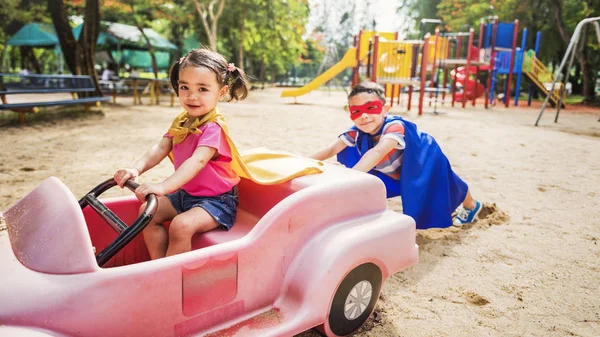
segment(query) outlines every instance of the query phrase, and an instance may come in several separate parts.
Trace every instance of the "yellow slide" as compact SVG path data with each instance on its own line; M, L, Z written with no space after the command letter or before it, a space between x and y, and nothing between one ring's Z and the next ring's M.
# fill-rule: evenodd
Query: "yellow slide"
M538 88L547 96L549 90L545 87L547 83L552 83L554 75L543 63L532 54L525 52L523 56L524 57L523 68L523 73L527 75ZM556 82L555 89L551 94L550 99L555 105L559 102L562 91L563 82Z
M284 90L281 95L281 97L295 97L304 95L313 90L318 89L322 85L333 78L348 67L357 67L356 54L356 48L353 47L348 49L344 56L340 61L307 84L301 88Z

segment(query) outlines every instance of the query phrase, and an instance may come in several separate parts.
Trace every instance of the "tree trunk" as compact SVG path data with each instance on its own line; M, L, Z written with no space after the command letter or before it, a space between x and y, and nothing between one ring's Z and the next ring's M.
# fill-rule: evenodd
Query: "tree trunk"
M26 55L29 63L34 73L40 74L43 72L41 68L40 64L35 55L34 52L33 48L27 46L27 50Z
M260 69L259 78L262 84L262 89L264 89L265 85L265 81L266 65L265 60L261 61Z
M27 46L22 46L21 48L22 68L26 68L32 73L40 74L42 73L40 65L34 53L32 48Z
M244 37L245 23L246 9L245 0L242 0L242 9L241 13L242 13L240 20L241 25L240 30L240 36L239 47L237 65L240 69L244 70Z
M254 66L253 61L249 55L246 60L248 63L248 68L246 74L252 75L253 73L254 75Z
M583 103L591 103L595 101L595 84L592 79L593 77L592 71L592 67L589 61L591 59L586 55L589 49L587 45L589 37L589 32L592 27L588 24L582 31L581 44L583 46L577 54L578 60L581 66L582 84L582 93L584 97Z
M582 91L581 78L581 66L579 62L578 61L575 65L575 70L572 76L571 77L572 89L572 93L575 94L581 94L583 90Z
M95 87L95 91L87 93L85 96L102 96L95 67L95 52L96 42L98 37L100 24L100 17L99 4L98 0L86 0L83 28L78 42L79 48L82 52L80 56L80 67L82 74L91 76Z
M149 54L150 52L152 62L152 66L155 80L158 80L158 67L156 59L151 42L143 30L143 29L140 24L136 24L137 27L146 42L148 49ZM159 105L160 101L160 86L157 81L156 81L154 86L151 87L155 94L155 104Z
M7 68L6 70L4 67L4 62L5 56L7 53L8 45L5 43L1 53L0 54L0 72L9 72Z
M77 75L82 74L78 57L82 54L79 45L75 39L67 17L67 15L63 0L48 0L48 11L50 12L57 36L58 36L65 60L68 67L72 74Z
M207 35L211 49L215 51L217 50L217 24L219 19L223 12L225 0L210 0L208 7L204 4L199 2L199 0L193 0L198 12ZM215 14L214 7L218 1L219 6Z
M591 102L595 100L595 85L592 80L590 65L586 56L588 49L587 43L589 26L585 26L583 30L578 42L578 49L573 51L578 62L581 68L582 80L582 91L584 98L584 102ZM562 19L562 8L561 10L562 1L558 0L553 0L554 12L554 17L559 34L567 46L570 43L571 35L566 32L564 21Z

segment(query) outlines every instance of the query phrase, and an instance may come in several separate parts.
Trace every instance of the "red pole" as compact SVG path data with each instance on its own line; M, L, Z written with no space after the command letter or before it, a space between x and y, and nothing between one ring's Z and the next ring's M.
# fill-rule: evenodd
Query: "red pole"
M428 33L425 37L424 41L424 45L422 54L422 58L420 78L420 87L419 108L418 115L422 115L423 105L423 101L425 94L425 85L427 72L427 68L429 47L430 34Z
M484 25L484 24L483 20L480 21L480 27L479 36L478 47L480 53L483 46ZM478 56L478 60L481 61L480 56L479 54Z
M430 84L430 88L434 89L434 78L436 74L436 63L437 53L439 38L439 29L435 29L435 34L434 51L432 65L431 79ZM433 96L433 91L430 91L429 98L429 106L431 106L431 100Z
M401 97L402 89L402 85L398 85L398 87L399 91L398 89L397 104L400 105L401 105Z
M452 88L452 97L451 106L454 107L456 100L456 91L457 85L456 80L457 82L457 76L458 68L456 65L453 70L454 70L454 74Z
M372 66L371 81L375 83L376 83L377 75L378 52L379 46L379 36L377 33L374 37L374 44L372 58Z
M483 45L484 25L484 21L482 20L484 19L480 20L479 36L478 47L478 53L477 58L478 62L481 62L481 53ZM477 69L474 92L474 96L472 105L475 106L476 104L476 100L478 93L478 85L480 82L479 77L480 73L480 69L478 64Z
M442 100L442 104L443 106L446 96L447 82L448 78L448 74L449 70L446 68L444 68L443 75L443 83Z
M447 79L448 81L449 69L445 67L444 66L443 89L444 89L442 93L442 104L443 106L446 97ZM450 42L448 37L446 45L445 58L445 59L449 59L450 57Z
M510 65L508 75L508 81L506 90L505 95L505 107L508 108L509 106L511 86L512 86L512 77L516 54L516 47L518 34L519 20L517 19L516 18L515 23L513 35L513 40L511 56Z
M495 45L496 41L497 23L497 18L493 19L492 33L492 37L490 45L491 49L490 60L490 64L488 69L487 86L486 84L487 90L485 97L485 108L487 109L489 105L490 95L492 92L491 84L492 82L493 70L495 62Z
M466 95L467 89L467 84L469 80L470 73L471 57L471 47L473 42L474 36L474 30L472 27L469 32L469 36L467 48L467 57L465 73L464 85L463 88L462 107L465 108L467 99Z
M475 106L478 93L479 75L479 66L476 66L475 83L475 85L473 91L474 92L473 95L472 106Z

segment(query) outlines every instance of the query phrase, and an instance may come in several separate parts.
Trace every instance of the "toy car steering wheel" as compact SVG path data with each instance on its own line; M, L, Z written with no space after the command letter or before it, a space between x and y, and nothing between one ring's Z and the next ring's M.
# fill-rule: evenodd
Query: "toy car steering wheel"
M145 228L153 217L158 205L157 197L153 194L146 195L146 207L139 217L129 227L116 215L101 202L96 198L109 189L117 185L116 181L112 177L97 186L79 200L79 206L83 209L88 205L116 231L118 235L116 239L100 252L96 257L98 265L102 266L107 262L136 236ZM128 180L125 184L132 192L140 185L132 180Z

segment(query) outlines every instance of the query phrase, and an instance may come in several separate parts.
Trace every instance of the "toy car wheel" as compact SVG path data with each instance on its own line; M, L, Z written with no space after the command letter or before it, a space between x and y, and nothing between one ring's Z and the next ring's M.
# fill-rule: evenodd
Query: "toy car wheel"
M355 268L348 274L340 284L334 296L330 310L328 319L325 324L325 329L330 336L345 336L351 334L363 325L369 317L373 310L377 301L381 287L382 277L380 269L375 265L371 263L366 263ZM333 335L329 334L330 331Z

